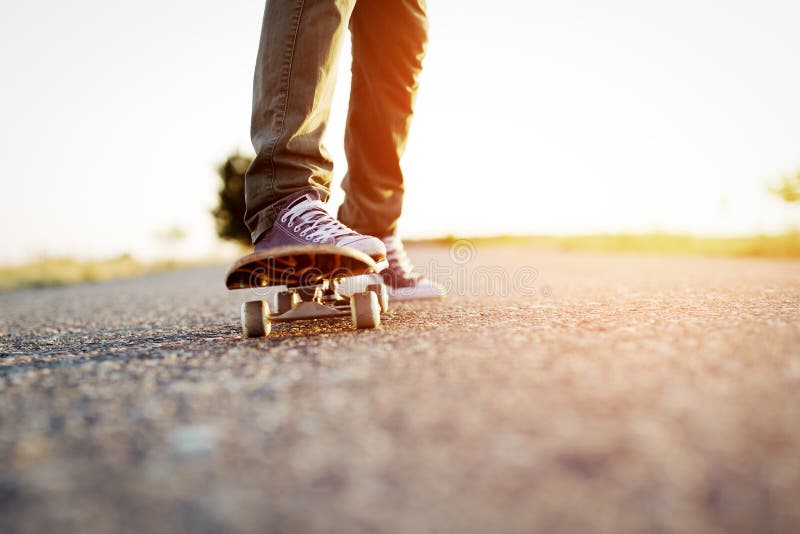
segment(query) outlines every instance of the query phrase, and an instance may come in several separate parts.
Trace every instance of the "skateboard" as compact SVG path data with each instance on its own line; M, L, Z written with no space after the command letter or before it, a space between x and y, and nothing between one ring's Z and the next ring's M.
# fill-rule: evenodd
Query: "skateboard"
M269 335L272 323L350 316L355 329L376 328L380 323L380 316L388 310L388 294L385 286L371 277L358 276L378 272L384 262L377 263L366 254L349 248L324 245L291 245L272 248L246 255L235 262L226 273L226 285L229 290L247 289L260 298L245 301L241 307L241 324L244 337L263 337ZM349 296L339 291L343 281L365 278L366 282L360 288L348 283ZM273 288L268 303L264 298L266 288Z

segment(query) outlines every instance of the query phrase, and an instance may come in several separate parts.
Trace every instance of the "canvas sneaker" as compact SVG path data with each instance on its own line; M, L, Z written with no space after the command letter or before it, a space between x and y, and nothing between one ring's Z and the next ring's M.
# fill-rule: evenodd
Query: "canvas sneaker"
M254 246L256 252L270 248L289 245L331 245L351 248L366 254L381 265L386 265L386 250L382 241L375 237L359 234L340 222L327 211L326 207L315 190L299 192L290 197L279 212L272 228L257 241Z
M388 267L380 273L389 293L390 300L407 300L441 298L447 294L444 286L414 271L414 267L408 257L400 238L396 236L386 236L382 240L387 252Z

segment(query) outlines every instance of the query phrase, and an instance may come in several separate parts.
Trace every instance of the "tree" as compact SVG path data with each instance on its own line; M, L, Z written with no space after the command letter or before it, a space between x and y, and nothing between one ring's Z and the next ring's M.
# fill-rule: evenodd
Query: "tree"
M250 157L242 155L237 151L226 159L223 163L218 166L217 171L222 183L218 193L218 205L212 212L215 222L217 234L223 239L239 242L245 245L251 245L250 233L244 222L245 207L244 186L244 178L247 170L252 161Z
M770 192L777 196L786 202L791 203L800 202L800 169L792 175L786 175L782 176L778 184L774 186L770 186Z

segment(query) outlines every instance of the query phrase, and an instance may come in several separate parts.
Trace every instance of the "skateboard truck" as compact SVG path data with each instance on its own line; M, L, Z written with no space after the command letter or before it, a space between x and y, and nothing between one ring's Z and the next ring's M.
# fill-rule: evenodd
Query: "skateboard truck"
M380 315L388 310L388 293L385 286L381 283L367 285L364 291L354 293L348 297L340 294L337 290L337 281L323 280L318 284L288 288L275 295L272 311L264 300L244 302L241 309L241 318L244 337L263 337L269 335L272 323L338 317L350 315L355 329L376 328L380 323Z

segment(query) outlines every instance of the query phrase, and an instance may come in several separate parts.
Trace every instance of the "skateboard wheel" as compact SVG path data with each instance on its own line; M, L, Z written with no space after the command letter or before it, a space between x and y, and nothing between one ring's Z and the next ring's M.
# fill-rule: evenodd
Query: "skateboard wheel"
M352 319L354 327L358 329L375 328L380 324L380 316L381 308L379 303L377 294L371 290L366 292L358 293L353 294L350 298L350 306Z
M241 322L244 337L265 337L270 333L271 327L268 316L270 312L265 301L250 301L242 304L241 311Z
M295 306L299 299L297 297L295 293L288 291L283 291L278 293L276 299L276 314L282 314L291 310Z
M378 298L381 314L388 312L389 300L388 292L386 286L382 283L378 283L376 284L370 284L366 286L366 291L370 291L375 293Z

